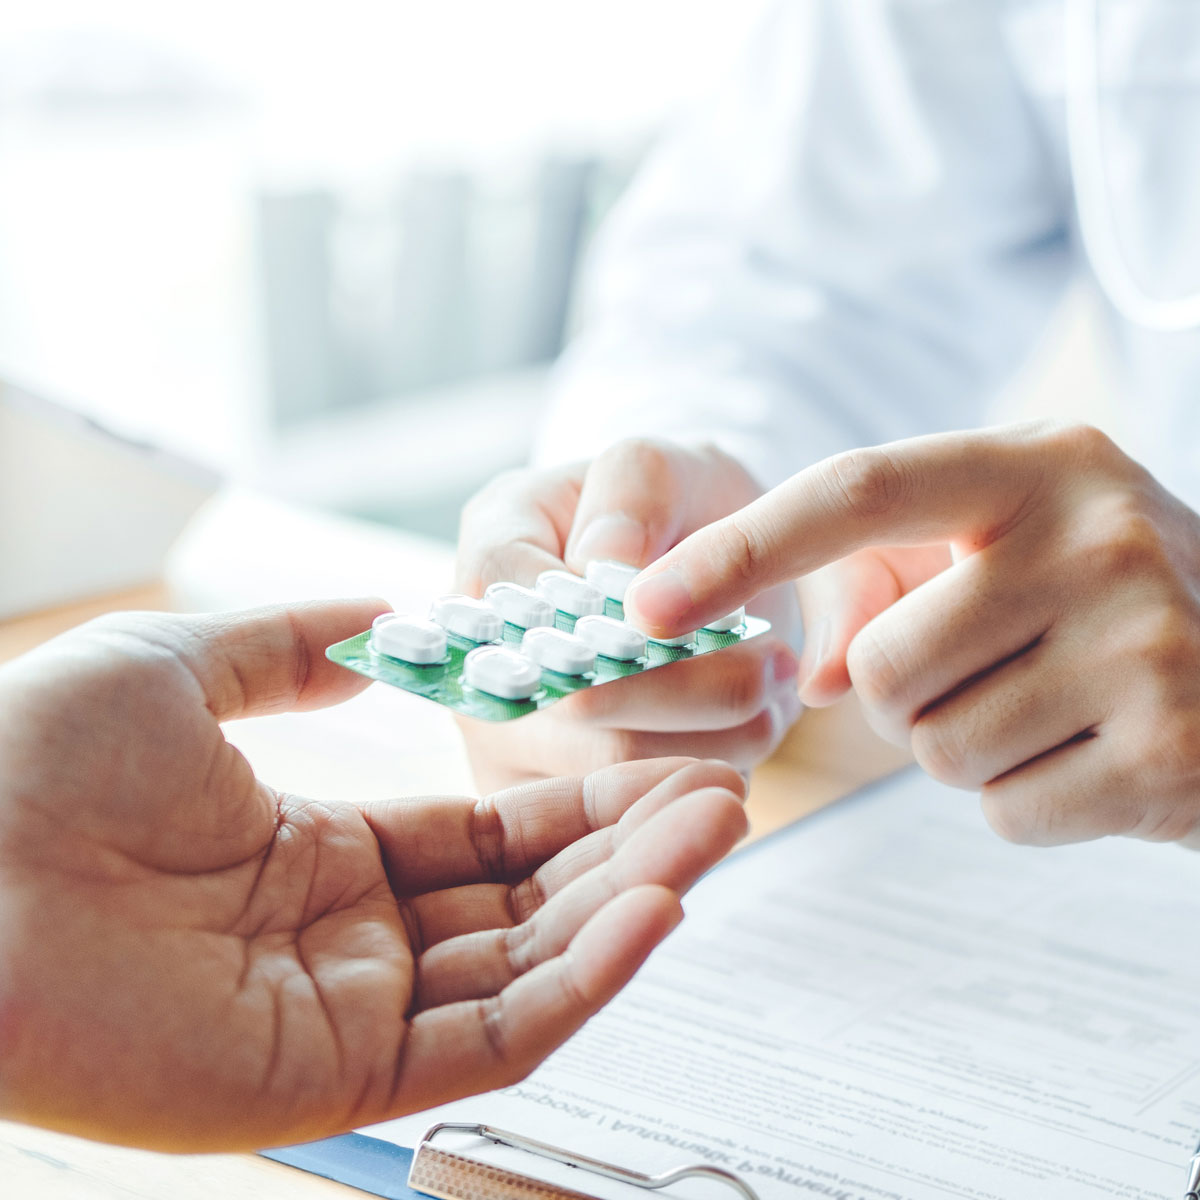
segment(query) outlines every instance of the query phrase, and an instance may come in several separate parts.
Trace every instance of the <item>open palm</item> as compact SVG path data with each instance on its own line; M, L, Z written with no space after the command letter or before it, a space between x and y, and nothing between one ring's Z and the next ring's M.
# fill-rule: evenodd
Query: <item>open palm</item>
M169 1149L249 1148L313 1138L510 1082L527 1072L614 994L679 918L678 894L728 849L744 829L738 775L723 764L668 760L614 767L582 779L542 781L481 800L443 797L336 806L275 793L222 737L220 720L332 703L357 690L358 680L323 660L322 647L368 625L380 605L342 602L201 619L140 614L106 619L47 645L0 674L0 1114L95 1137Z

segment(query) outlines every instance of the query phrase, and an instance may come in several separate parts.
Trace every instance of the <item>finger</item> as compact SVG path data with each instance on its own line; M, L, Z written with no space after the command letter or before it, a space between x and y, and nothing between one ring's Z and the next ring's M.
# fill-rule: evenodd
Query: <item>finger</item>
M1016 520L1027 500L1043 483L1043 455L1030 452L1041 426L1014 426L1007 429L933 435L838 455L810 467L736 513L693 534L635 580L626 597L626 613L634 623L657 636L675 636L733 609L772 585L804 575L865 547L876 545L916 545L953 541L972 546L986 544Z
M364 680L325 658L327 646L363 631L388 605L376 599L305 603L258 609L239 613L192 616L134 614L130 630L143 640L159 641L194 674L212 714L221 721L275 712L308 710L340 702L367 686ZM131 618L123 617L105 626L110 632Z
M1001 547L992 547L957 563L896 602L862 629L847 650L847 670L873 727L887 739L904 745L920 713L979 675L995 668L1039 642L1053 627L1060 610L1059 589L1041 585L1039 567L1015 545L1010 553L997 553Z
M982 787L981 804L988 823L1000 836L1014 843L1036 846L1054 846L1089 840L1104 836L1136 833L1146 820L1150 799L1139 781L1139 773L1123 765L1117 751L1117 739L1102 728L1095 734L1082 735Z
M492 582L510 581L530 586L544 569L563 569L563 551L579 496L584 470L583 464L574 464L553 470L505 472L466 504L460 524L456 573L459 590L479 597Z
M740 771L749 770L770 755L803 709L793 689L789 689L747 722L726 729L697 732L662 733L651 731L573 729L546 746L548 756L538 758L544 769L554 762L565 761L604 763L683 755L724 760ZM564 729L560 722L555 728Z
M591 559L613 559L639 567L648 564L675 544L683 534L747 502L757 491L750 477L734 461L716 451L687 448L664 441L634 438L609 447L592 462L585 476L566 549L566 561L571 569L582 573Z
M1080 737L1099 726L1110 712L1112 698L1097 693L1094 682L1080 676L1080 648L1053 637L1035 645L942 700L920 715L912 729L911 744L916 760L929 774L947 784L974 790Z
M799 671L801 701L811 708L833 704L851 688L851 681L846 659L849 646L864 626L915 587L950 564L948 547L935 547L865 550L824 567L802 580L799 591L806 635Z
M677 925L682 916L677 896L667 888L648 886L631 890L613 900L587 922L571 942L567 952L548 960L517 978L497 996L428 1009L414 1017L402 1050L389 1105L371 1121L419 1110L465 1095L509 1085L525 1076L624 986L658 943Z
M758 637L710 655L680 661L644 674L575 693L561 704L560 718L579 720L603 728L663 733L723 730L749 721L771 703L780 702L788 692L795 694L799 664L796 654L789 646L774 637Z
M668 776L633 804L616 822L575 840L513 887L505 884L473 884L411 896L405 906L418 949L425 950L446 939L483 930L496 930L525 921L541 906L582 875L612 859L647 822L680 799L707 788L718 787L742 799L746 787L740 775L727 764L694 762ZM670 882L664 878L649 882Z
M420 1009L497 993L522 974L562 952L584 923L615 896L641 885L656 883L681 895L745 835L746 818L737 793L719 789L705 789L678 801L646 822L609 861L578 876L516 926L495 928L445 940L425 952L419 961L416 1008Z
M585 776L539 780L479 799L438 797L403 799L365 805L362 812L378 841L390 882L398 895L415 895L442 888L484 881L509 882L521 878L571 843L593 831L611 825L642 796L689 761L678 757L664 761L624 763Z
M611 858L615 848L623 845L662 812L690 795L715 789L733 795L740 805L746 798L747 782L743 775L727 762L719 760L694 761L664 780L639 800L608 830L602 830L576 841L535 871L528 881L522 881L514 890L511 907L519 919L527 919L545 899L554 895L581 875ZM744 836L744 815L731 817L740 830L735 837Z

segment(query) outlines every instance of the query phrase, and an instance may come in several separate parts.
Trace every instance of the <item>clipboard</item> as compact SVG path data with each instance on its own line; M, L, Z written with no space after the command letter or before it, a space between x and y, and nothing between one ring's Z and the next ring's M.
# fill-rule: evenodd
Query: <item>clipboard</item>
M591 1195L433 1144L446 1133L465 1134L571 1167L592 1175L610 1179L644 1190L657 1191L689 1178L700 1178L729 1187L743 1200L760 1200L757 1194L737 1173L705 1163L680 1166L653 1176L485 1124L439 1122L426 1131L415 1150L355 1133L301 1145L262 1152L263 1156L391 1200L555 1200L592 1200Z
M736 1078L728 1079L722 1113L672 1108L673 1094L658 1097L667 1119L690 1122L686 1132L699 1144L736 1146L735 1154L702 1156L742 1171L766 1197L783 1200L834 1172L838 1183L923 1198L976 1188L982 1169L990 1195L1028 1196L1027 1154L1032 1153L1063 1199L1097 1195L1097 1181L1112 1184L1109 1194L1172 1195L1194 1142L1178 1133L1200 1124L1200 1066L1183 1072L1179 1061L1200 1064L1200 1025L1177 1021L1175 1052L1155 1060L1151 1112L1142 1097L1095 1085L1097 1064L1115 1068L1139 1047L1142 1033L1200 995L1200 961L1177 954L1182 935L1200 925L1195 858L1136 841L1105 839L1035 857L994 837L954 791L929 781L912 769L862 790L730 856L689 901L692 930L712 921L713 936L731 945L743 915L763 901L762 888L789 888L803 875L794 901L807 912L810 892L848 899L851 919L884 939L903 937L913 953L901 960L899 982L909 986L915 972L957 982L949 997L977 1018L958 1035L963 1055L982 1055L976 1075L956 1071L952 1112L942 1112L944 1071L897 1081L908 1112L928 1095L935 1106L915 1124L880 1125L888 1084L852 1056L827 1067L802 1037L782 1045L791 1082L759 1103ZM642 1070L587 1095L594 1112L559 1117L538 1094L461 1101L438 1112L445 1121L489 1120L629 1162L652 1132L668 1127L655 1114L629 1113L627 1097L643 1077ZM777 1171L776 1131L755 1123L795 1093L806 1105L836 1094L826 1080L844 1067L861 1094L847 1111L845 1143L871 1127L870 1155L850 1155L825 1132L786 1143ZM373 1149L392 1160L388 1175L351 1178L367 1138L337 1142L336 1169L284 1158L383 1195L413 1200L396 1145L420 1145L429 1114L386 1125ZM1054 1006L1061 995L1106 1019L1115 994L1125 1019L1112 1046L1083 1029L1066 1042ZM994 1071L1012 1072L1016 1050L1046 1061L1029 1075L1033 1085L1006 1104L994 1100ZM869 998L895 992L897 974L869 943L849 966L873 964L858 989ZM946 991L941 987L909 988L911 1024L938 1016ZM758 1009L740 1018L747 1036L722 1048L720 1062L761 1045ZM608 1132L589 1142L600 1109L642 1124ZM644 1152L641 1165L668 1166L694 1142ZM873 1002L866 1010L869 1036L889 1034L908 1047L910 1033L881 1028ZM817 912L811 927L846 942L845 927ZM1054 1084L1049 1129L1039 1108L1038 1081ZM690 1009L654 992L654 1005L687 1021ZM743 1103L739 1139L727 1144L730 1106ZM634 1020L627 1035L627 1048L659 1035ZM1062 1095L1083 1114L1075 1125L1055 1118ZM1051 1007L1044 1028L1031 1020L1026 996ZM1026 1042L996 1049L997 1028L1016 1031ZM728 872L743 898L732 908L719 879ZM714 950L701 937L681 945L682 958ZM944 1135L960 1117L977 1120L956 1141ZM670 1068L670 1055L648 1055L645 1072ZM941 1022L925 1057L942 1054L945 1022ZM519 1152L502 1151L505 1166L525 1167ZM740 996L747 991L746 972L729 973ZM562 1078L551 1075L538 1084L550 1097ZM570 1186L574 1173L560 1168L552 1178ZM766 1029L798 1020L789 1002L787 1014ZM579 1047L581 1056L608 1044L602 1039ZM691 1043L682 1037L669 1047L691 1054ZM854 1014L864 1005L853 996L847 1003ZM790 839L805 826L805 845ZM732 1024L721 1007L720 1030ZM1127 987L1133 971L1142 991ZM936 884L938 904L925 903ZM1048 937L1046 903L1053 904Z

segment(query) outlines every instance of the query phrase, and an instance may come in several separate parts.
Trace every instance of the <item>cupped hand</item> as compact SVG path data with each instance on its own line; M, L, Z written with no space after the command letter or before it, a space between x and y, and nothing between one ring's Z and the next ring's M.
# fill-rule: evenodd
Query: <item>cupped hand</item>
M498 728L471 721L461 723L477 778L485 788L548 775L590 770L619 761L680 754L723 759L746 771L769 754L801 711L795 688L799 661L788 642L799 634L795 589L785 584L757 597L751 609L772 621L772 633L715 654L577 693L544 712ZM465 510L459 539L458 582L461 590L479 596L490 582L507 579L530 586L542 570L567 568L582 575L588 561L605 558L645 567L690 533L748 503L762 491L740 465L716 449L634 439L613 446L591 462L557 469L512 472L499 477L472 500Z
M767 586L805 575L806 646L801 695L810 704L828 703L852 684L879 732L910 748L929 773L950 784L981 791L986 815L996 831L1013 840L1047 845L1117 834L1200 845L1200 518L1095 429L1040 423L920 438L836 456L803 471L766 496L685 540L633 583L626 605L642 626L665 636L703 621Z
M395 800L358 807L279 794L262 783L220 732L223 719L334 703L358 689L360 680L324 660L323 647L369 625L380 604L328 603L201 619L145 614L104 619L45 646L0 673L0 1115L97 1138L173 1150L238 1149L310 1139L515 1081L607 1002L680 918L678 896L744 832L740 778L725 764L676 760L620 766L585 777L547 781L480 799L447 797Z

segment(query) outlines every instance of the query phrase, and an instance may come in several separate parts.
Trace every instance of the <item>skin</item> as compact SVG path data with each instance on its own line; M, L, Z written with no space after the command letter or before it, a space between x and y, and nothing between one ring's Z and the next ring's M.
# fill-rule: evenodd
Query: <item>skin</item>
M810 636L802 669L802 699L826 705L853 686L877 730L910 749L929 774L951 785L980 791L987 819L1000 834L1016 842L1051 845L1115 834L1200 845L1200 519L1096 429L1036 423L914 439L835 456L801 472L764 497L684 540L633 583L626 606L644 627L663 636L688 628L779 582L803 577L802 600Z
M753 611L773 621L772 633L702 659L681 662L637 677L582 691L542 713L502 727L463 721L463 731L479 786L490 788L559 773L592 770L610 763L679 754L723 759L745 772L769 755L801 711L796 684L800 661L788 642L798 636L799 615L794 588L784 585L758 596ZM648 565L689 534L751 502L762 490L736 461L711 447L686 447L640 439L618 443L591 462L558 469L510 472L497 478L465 507L459 538L458 587L478 597L490 583L506 579L530 586L542 570L566 568L582 574L589 559L614 559L638 566Z
M222 735L221 720L336 703L360 689L356 677L324 660L323 647L366 627L383 605L343 601L215 617L122 615L85 626L0 670L0 1115L95 1138L167 1150L248 1149L315 1138L518 1080L611 998L680 918L679 895L745 832L741 779L727 765L676 759L617 767L585 777L547 781L483 798L429 797L357 805L325 803L272 791Z

